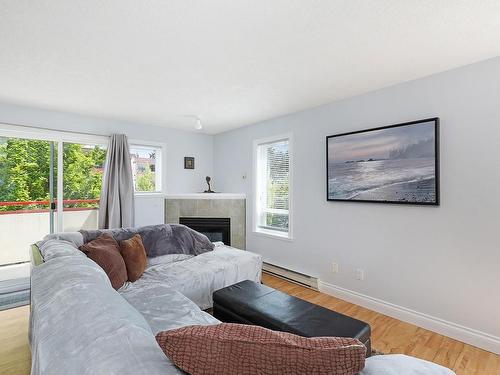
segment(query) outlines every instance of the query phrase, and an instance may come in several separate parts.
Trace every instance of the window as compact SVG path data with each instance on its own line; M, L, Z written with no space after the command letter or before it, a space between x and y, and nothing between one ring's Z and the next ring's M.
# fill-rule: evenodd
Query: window
M153 146L130 144L130 156L135 192L140 193L149 193L160 192L162 191L161 180L161 170L162 150L160 146Z
M107 149L107 145L103 143L99 144L91 143L63 142L62 148L63 180L62 231L67 232L72 232L84 229L97 229L98 225L98 214L103 172Z
M291 238L291 217L290 212L291 190L291 160L290 156L291 144L291 137L286 136L260 141L256 141L254 147L256 185L256 208L254 224L254 229L256 232L278 236L280 237Z
M98 228L98 213L102 176L102 169L106 153L107 137L68 132L60 132L14 125L0 124L0 248L5 250L0 251L0 270L9 267L15 277L23 277L29 274L29 269L26 265L29 261L29 246L50 233ZM0 273L0 278L6 274Z

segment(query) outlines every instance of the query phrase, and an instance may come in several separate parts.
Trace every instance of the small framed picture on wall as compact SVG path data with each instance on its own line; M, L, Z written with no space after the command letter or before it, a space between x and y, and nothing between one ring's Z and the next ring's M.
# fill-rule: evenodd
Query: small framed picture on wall
M184 157L184 169L195 169L195 158L193 157Z

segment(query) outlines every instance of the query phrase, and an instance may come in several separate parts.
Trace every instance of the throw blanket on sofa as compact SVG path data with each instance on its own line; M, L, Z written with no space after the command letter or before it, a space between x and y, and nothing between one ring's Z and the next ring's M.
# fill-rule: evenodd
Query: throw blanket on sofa
M136 228L105 229L103 230L82 230L80 231L83 236L84 244L95 239L104 233L109 233L118 241L122 241L130 238L137 233L141 236L148 257L155 257L168 254L179 254L198 255L213 250L214 244L204 235L190 228L180 224L161 224L159 225L153 225Z

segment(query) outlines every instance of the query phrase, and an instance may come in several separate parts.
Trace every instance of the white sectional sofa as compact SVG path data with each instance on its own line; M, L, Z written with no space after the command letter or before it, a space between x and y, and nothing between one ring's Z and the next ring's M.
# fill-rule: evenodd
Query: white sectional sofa
M155 341L156 332L197 324L219 324L218 320L202 310L212 306L212 292L218 289L246 279L260 281L262 260L259 255L225 246L218 243L213 251L196 256L180 254L167 255L151 258L143 276L134 283L127 283L117 291L113 289L105 272L95 263L77 249L82 240L77 233L51 236L38 244L44 262L32 268L31 292L30 340L32 355L32 375L86 374L155 375L183 374L163 353ZM448 375L453 373L439 366L404 356L380 356L367 359L362 375L405 375Z

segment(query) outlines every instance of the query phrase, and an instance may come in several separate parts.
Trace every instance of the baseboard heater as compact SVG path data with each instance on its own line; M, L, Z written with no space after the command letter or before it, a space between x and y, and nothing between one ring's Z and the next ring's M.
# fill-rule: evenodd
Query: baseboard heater
M269 263L263 262L263 272L267 273L286 280L315 290L319 290L318 285L318 279L314 277L294 271L278 266Z

